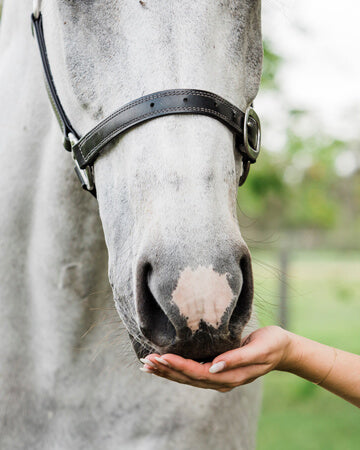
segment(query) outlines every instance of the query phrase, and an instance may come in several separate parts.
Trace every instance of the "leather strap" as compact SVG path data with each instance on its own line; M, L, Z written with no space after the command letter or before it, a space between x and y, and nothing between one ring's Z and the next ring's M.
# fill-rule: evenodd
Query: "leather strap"
M188 89L172 89L153 93L137 99L123 106L101 122L79 140L73 148L74 154L82 169L88 165L92 164L106 144L127 130L146 121L159 117L172 114L199 114L213 117L227 126L235 134L241 138L236 141L242 143L244 136L244 120L245 114L235 106L219 96L207 91ZM254 119L250 117L248 129L250 141L255 141L257 134L257 125ZM246 154L250 161L255 162L253 155ZM244 154L244 148L238 149Z
M39 48L45 77L46 87L51 104L54 111L64 137L63 145L67 151L71 151L71 145L68 137L70 133L78 139L80 137L71 124L63 108L57 93L52 74L48 58L44 36L42 20L42 15L40 12L37 18L32 13L31 18L33 35L35 33Z

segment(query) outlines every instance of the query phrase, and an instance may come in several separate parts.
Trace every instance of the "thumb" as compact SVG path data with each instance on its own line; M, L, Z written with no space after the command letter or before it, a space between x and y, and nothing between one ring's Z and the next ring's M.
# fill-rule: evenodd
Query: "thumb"
M211 366L208 371L211 373L217 373L226 370L228 370L243 366L251 365L257 362L260 351L257 344L253 341L249 340L246 338L243 342L247 341L248 343L239 348L226 352L216 357L213 361Z

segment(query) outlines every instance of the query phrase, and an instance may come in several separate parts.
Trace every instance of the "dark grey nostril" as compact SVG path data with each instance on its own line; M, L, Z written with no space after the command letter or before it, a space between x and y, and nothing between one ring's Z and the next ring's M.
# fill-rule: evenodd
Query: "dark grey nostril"
M149 263L144 265L139 274L137 285L137 309L140 325L140 329L144 336L157 346L162 347L171 345L174 341L176 336L176 330L159 304L153 295L149 287L149 281L152 271L151 263L150 265Z
M235 335L239 333L248 320L250 316L252 308L253 294L253 281L250 255L247 251L242 257L240 261L240 267L242 274L243 282L240 294L238 298L237 303L234 309L230 318L229 325L229 329L231 333Z

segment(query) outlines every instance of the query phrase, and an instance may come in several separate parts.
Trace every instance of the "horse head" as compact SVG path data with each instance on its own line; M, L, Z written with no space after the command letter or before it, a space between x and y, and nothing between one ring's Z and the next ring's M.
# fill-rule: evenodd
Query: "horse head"
M109 255L109 277L117 310L129 333L139 357L153 351L161 353L171 352L199 360L205 360L239 345L241 333L251 314L253 293L252 269L249 251L241 235L237 217L236 198L239 179L244 169L242 156L234 144L233 134L226 126L210 117L189 114L160 117L142 124L111 141L94 163L94 175L100 214ZM160 0L131 1L119 0L57 0L43 4L44 27L49 59L59 95L71 121L83 135L121 105L133 99L155 91L178 88L201 89L217 93L244 111L257 94L261 74L262 50L259 0L192 1Z

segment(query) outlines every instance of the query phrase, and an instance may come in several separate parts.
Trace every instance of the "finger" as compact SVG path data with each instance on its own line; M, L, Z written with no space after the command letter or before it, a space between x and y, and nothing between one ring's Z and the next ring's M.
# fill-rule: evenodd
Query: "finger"
M159 363L157 371L148 366L144 366L149 369L149 372L161 377L183 384L187 384L197 387L208 389L213 389L222 392L227 392L240 385L248 384L269 371L268 367L257 365L242 367L217 374L212 374L204 372L198 373L197 368L198 363L196 363L195 372L190 369L189 375L177 370L169 365L169 359L175 365L182 369L193 366L189 361L175 355L168 354L160 357L166 364ZM152 359L156 355L150 355L145 359Z
M185 361L183 358L176 355L167 354L164 359L164 355L154 354L150 354L145 358L139 359L144 365L145 368L149 368L149 363L154 372L156 369L158 376L164 376L175 381L181 382L182 380L185 381L185 377L181 376L181 371L178 371L176 367L173 367L173 362L175 366L179 366L179 360ZM170 363L168 360L171 360L171 365ZM180 366L183 364L180 362Z
M161 356L161 358L156 358L157 361L162 363L158 365L159 370L164 371L168 374L182 374L188 381L191 380L194 382L205 381L209 378L209 374L208 370L210 366L209 362L205 368L204 365L196 362L192 360L185 359L177 356L177 355L166 354Z
M156 369L155 369L150 366L146 364L144 366L140 367L140 371L147 373L151 373L149 374L155 373Z
M167 366L161 366L158 370L151 372L160 377L183 384L185 384L200 388L211 389L219 390L219 387L224 387L217 384L207 380L202 381L189 377L183 373L175 370Z
M233 388L242 385L247 384L264 375L269 372L270 369L269 366L263 365L251 365L249 366L241 367L219 373L213 375L209 378L209 382L219 387L228 388Z
M157 365L156 371L146 364L145 363L145 368L150 370L155 375L177 382L203 388L220 390L218 388L223 388L229 391L231 388L217 382L214 383L211 376L208 371L209 363L207 368L203 369L203 365L191 360L187 360L176 355L170 354L163 355L160 357L155 354L152 354L147 356L145 360L155 361Z
M209 374L208 378L199 380L186 376L182 372L178 372L168 368L161 369L153 372L154 374L177 382L207 389L213 389L222 392L226 392L238 386L247 384L268 372L267 370L257 365L240 368L214 375Z
M171 369L169 363L165 360L163 360L159 354L150 354L144 358L140 358L140 362L144 365L139 369L144 372L155 374L160 377L166 378L172 381L175 381L181 383L187 383L189 380L179 372L177 372Z
M149 366L153 368L153 369L157 369L157 365L154 363L148 358L140 358L140 362L145 365L144 366L144 367Z
M218 373L224 370L228 370L253 364L260 364L264 363L264 353L263 343L259 343L254 340L241 347L224 353L216 357L213 361L209 369L211 373Z
M268 372L269 368L265 365L253 365L241 367L215 374L210 373L208 370L209 366L199 364L191 360L187 360L176 355L166 354L157 359L166 362L166 364L160 363L155 374L177 382L189 384L198 387L213 389L230 389L239 385L245 384ZM171 360L171 368L169 362Z
M166 354L159 357L150 355L146 358L156 362L157 364L157 375L179 382L190 384L194 386L206 388L217 389L220 387L232 388L243 383L248 379L252 377L257 377L265 373L265 367L258 370L258 366L247 366L246 369L241 367L215 374L209 372L210 363L204 364L200 364L192 360L185 359L177 355L170 354Z
M181 373L168 368L161 368L155 371L154 369L153 373L159 377L165 378L171 381L174 381L178 383L184 384L188 384L192 385L193 381Z
M177 355L171 354L165 354L160 357L156 355L151 355L147 356L147 359L156 364L158 369L162 366L169 367L175 371L180 372L189 377L195 380L207 379L209 374L210 363L202 364L192 360L183 358Z

